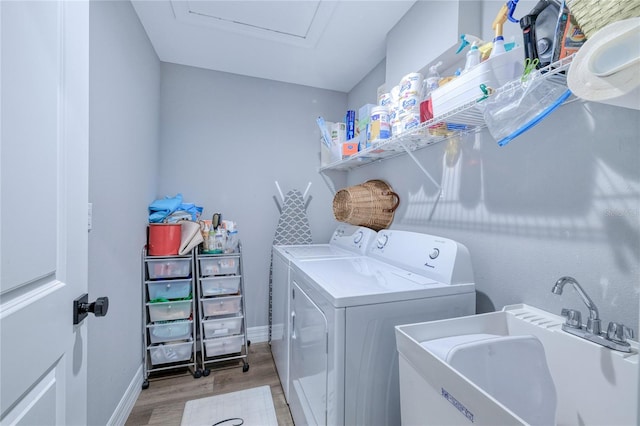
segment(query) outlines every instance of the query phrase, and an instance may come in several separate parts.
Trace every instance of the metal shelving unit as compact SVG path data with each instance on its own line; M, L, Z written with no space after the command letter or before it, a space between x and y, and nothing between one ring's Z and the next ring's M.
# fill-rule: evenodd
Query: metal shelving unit
M142 315L143 367L143 390L149 387L149 375L154 372L187 368L196 379L202 376L196 366L196 328L194 320L195 305L194 298L194 256L190 254L181 256L149 256L145 247L142 252Z
M337 161L319 169L321 173L329 171L346 171L372 163L402 155L409 154L416 163L422 168L416 159L410 153L452 138L484 129L486 126L481 108L480 108L483 98L461 105L445 114L437 116L430 120L421 124L415 128L385 140L376 141L372 146L345 159ZM551 64L539 71L547 78L558 75L567 70L574 56L570 56ZM517 87L517 80L495 90L494 94L512 91Z
M208 254L202 253L199 248L196 254L197 305L200 348L200 367L203 375L208 375L210 371L206 365L237 360L241 360L243 364L243 372L249 371L248 354L249 340L247 340L245 314L246 310L242 266L242 251L240 243L237 251L232 253Z

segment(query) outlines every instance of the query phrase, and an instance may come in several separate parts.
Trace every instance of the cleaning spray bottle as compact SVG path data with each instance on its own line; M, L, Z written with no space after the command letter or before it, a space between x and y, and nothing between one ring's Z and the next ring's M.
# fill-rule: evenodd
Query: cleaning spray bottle
M475 41L474 41L468 53L467 51L465 66L461 73L464 74L468 72L472 68L480 63L480 52L477 45Z
M439 81L441 77L438 72L438 67L442 66L442 61L440 61L429 68L429 72L426 79L427 91L427 95L430 95L431 92L439 87Z
M420 109L420 121L423 122L427 121L433 118L433 112L431 96L432 91L439 87L440 76L437 70L443 63L440 61L430 67L427 77L423 83L423 88L421 96Z

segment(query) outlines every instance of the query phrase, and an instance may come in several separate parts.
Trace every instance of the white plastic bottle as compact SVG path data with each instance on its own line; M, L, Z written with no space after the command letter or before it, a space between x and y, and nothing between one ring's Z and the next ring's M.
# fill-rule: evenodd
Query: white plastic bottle
M228 232L226 248L225 247L225 252L230 253L237 252L238 250L239 242L238 231L234 229L234 230Z
M428 94L439 87L439 81L441 78L437 70L439 66L441 66L443 62L438 62L438 63L430 67L429 72L426 79L427 88L426 93Z
M466 61L465 66L461 74L465 74L472 68L480 63L480 52L477 45L475 41L474 41L469 51L466 56Z
M506 50L504 46L504 37L501 35L494 38L492 50L490 56L490 58L500 55L506 52Z

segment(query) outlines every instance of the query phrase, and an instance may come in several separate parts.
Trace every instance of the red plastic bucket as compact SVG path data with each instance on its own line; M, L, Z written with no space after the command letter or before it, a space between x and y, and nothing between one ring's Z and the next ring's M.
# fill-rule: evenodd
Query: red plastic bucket
M178 254L181 242L181 224L149 224L148 245L148 254L151 256L161 256L176 255Z

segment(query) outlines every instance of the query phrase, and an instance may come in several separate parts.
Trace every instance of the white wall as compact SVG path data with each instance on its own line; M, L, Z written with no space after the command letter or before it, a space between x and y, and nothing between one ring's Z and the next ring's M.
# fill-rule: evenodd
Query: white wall
M221 212L223 218L237 222L244 251L244 275L247 309L246 317L248 327L268 325L268 290L271 247L279 215L274 199L277 191L274 181L278 181L284 193L294 189L304 191L308 182L312 182L308 213L313 239L317 242L327 242L336 225L332 213L332 194L318 173L319 159L319 132L314 119L320 115L329 121L341 120L346 110L347 94L173 64L162 63L162 72L159 189L157 196L172 196L182 192L184 200L204 207L203 218L210 218L214 212Z
M638 327L639 316L640 272L640 150L640 111L592 103L576 102L565 106L527 133L500 149L486 130L476 135L452 140L424 149L416 154L420 162L443 187L443 196L433 211L436 189L407 156L359 168L348 176L348 184L356 184L372 178L383 178L391 184L402 200L392 227L429 233L459 240L469 248L473 259L478 295L478 312L492 311L508 304L525 302L557 314L564 306L580 309L587 315L585 307L572 289L567 289L561 297L551 294L552 284L562 275L572 275L579 281L598 306L605 328L608 321L622 322L632 327ZM491 38L490 24L502 3L488 0L483 6L483 37ZM520 17L528 12L535 2L520 2L515 16ZM431 22L429 15L413 16L412 21L428 26ZM518 25L510 24L504 35L518 35ZM389 38L398 30L405 34L410 28L393 28ZM369 81L366 85L375 86L383 81ZM408 13L416 13L424 8L417 7Z
M348 109L355 110L357 115L360 107L366 104L377 104L377 89L384 83L385 77L386 60L383 60L373 69L349 92L347 100Z
M88 317L88 418L91 425L107 424L140 366L142 358L141 323L141 271L140 252L146 239L147 207L156 194L158 154L158 133L160 70L159 62L130 3L119 1L92 1L90 7L90 164L89 199L93 204L93 228L89 234L89 294L91 301L100 296L108 296L110 303L108 315L103 318Z
M419 72L429 64L434 62L447 49L458 45L460 41L459 37L461 33L479 35L482 2L476 1L452 0L423 0L416 3L390 32L387 37L386 78L386 87L388 91L399 82L404 75L413 72ZM444 71L444 65L439 71ZM453 55L454 50L448 53ZM427 69L422 72L426 74Z

